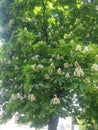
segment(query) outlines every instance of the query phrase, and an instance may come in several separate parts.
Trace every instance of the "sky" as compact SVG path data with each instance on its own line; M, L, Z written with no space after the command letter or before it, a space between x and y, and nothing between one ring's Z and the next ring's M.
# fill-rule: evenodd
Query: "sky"
M20 125L20 126L16 124L15 125L15 121L13 117L12 119L5 124L4 125L0 125L0 130L12 130L10 129L15 130L35 130L35 128L29 128L29 126L27 125ZM71 119L69 116L66 120L62 118L59 119L58 130L71 130L70 126L71 128ZM77 127L76 125L74 130L79 130L78 125ZM43 128L45 129L39 129L42 130L47 130L47 127Z

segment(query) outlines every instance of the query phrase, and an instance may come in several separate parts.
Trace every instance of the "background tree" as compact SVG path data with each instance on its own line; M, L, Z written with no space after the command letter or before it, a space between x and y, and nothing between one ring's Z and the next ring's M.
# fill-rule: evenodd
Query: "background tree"
M14 113L18 112L19 116L17 121L21 123L31 122L31 126L35 126L36 128L41 127L48 124L48 130L56 130L58 122L59 117L64 117L71 116L80 118L84 117L87 121L90 118L86 118L85 113L91 112L92 96L94 96L93 100L97 100L97 94L94 93L97 87L98 65L98 49L97 45L98 39L97 33L98 29L98 16L97 18L98 13L97 6L98 2L96 0L92 3L85 0L32 0L0 0L0 20L2 45L0 53L0 76L1 86L0 84L1 95L0 104L4 105L3 106L3 111L2 120L7 122L7 119L11 118ZM90 116L93 117L97 114L95 109L93 109L94 113ZM98 104L94 107L97 109Z

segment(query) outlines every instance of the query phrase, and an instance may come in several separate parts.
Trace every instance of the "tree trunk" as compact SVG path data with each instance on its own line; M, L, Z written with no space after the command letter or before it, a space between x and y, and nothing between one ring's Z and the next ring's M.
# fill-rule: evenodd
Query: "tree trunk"
M59 122L59 117L58 116L54 118L49 118L48 130L57 130L58 120Z

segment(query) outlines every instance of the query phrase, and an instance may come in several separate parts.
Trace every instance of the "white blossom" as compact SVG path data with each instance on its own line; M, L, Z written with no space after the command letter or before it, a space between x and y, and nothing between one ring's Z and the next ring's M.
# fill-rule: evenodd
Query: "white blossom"
M18 99L22 99L22 97L20 93L17 93L16 96Z
M44 79L49 79L51 77L47 74L45 74L44 77Z
M13 78L16 80L17 80L17 77Z
M75 41L73 39L69 42L74 43Z
M20 59L17 57L19 56L15 57L16 60Z
M14 94L12 94L11 97L12 100L16 100L17 98L18 97Z
M98 86L96 86L96 89L98 89Z
M48 60L51 62L54 60L51 58Z
M64 56L61 56L62 61L64 58Z
M89 50L88 46L85 46L84 48L84 52L88 52Z
M53 74L53 70L51 69L49 69L48 72L50 75Z
M60 60L61 59L60 55L57 55L57 59Z
M79 66L78 66L75 68L74 75L75 76L79 77L84 76L84 73L81 67Z
M39 83L39 86L44 87L44 84L43 83Z
M32 65L31 66L32 70L35 70L36 68L36 64Z
M55 54L50 55L52 56L53 59L55 56Z
M28 31L26 26L25 28L24 26L24 31L28 32L26 31Z
M0 83L2 83L2 80L0 80Z
M24 62L25 63L28 61L25 59Z
M98 58L98 54L97 53L96 58Z
M13 100L22 99L23 98L20 93L16 93L15 95L14 92L11 96L12 101Z
M15 66L15 70L18 70L19 68L16 64Z
M40 63L37 67L39 68L37 69L43 69L45 67L41 64Z
M64 63L64 68L69 68L70 67L69 63Z
M76 22L80 22L80 19L78 18L76 18Z
M10 58L7 63L10 64L11 62Z
M60 29L63 30L64 28L64 26L61 26Z
M15 56L12 56L12 59L15 59Z
M14 19L10 19L12 20L9 20L8 26L11 27L14 23Z
M57 96L56 94L55 94L50 103L51 104L53 105L60 104L60 100Z
M29 94L28 96L28 100L32 101L30 102L36 101L36 98L34 94Z
M53 45L57 45L58 44L55 40L53 43Z
M74 61L76 62L74 63L75 67L79 66L79 65L78 61Z
M36 55L30 58L33 60L39 60L37 59L41 56L38 55Z
M67 72L65 76L66 78L70 78L70 74Z
M54 63L51 63L50 67L52 68L50 69L55 69L55 67Z
M57 74L62 75L63 74L61 68L58 68L57 70Z
M71 29L74 27L71 25L68 27Z
M81 45L77 45L75 50L77 51L81 51L82 49Z
M94 63L91 68L92 71L98 71L98 64Z
M39 89L39 85L37 83L35 86L36 89Z

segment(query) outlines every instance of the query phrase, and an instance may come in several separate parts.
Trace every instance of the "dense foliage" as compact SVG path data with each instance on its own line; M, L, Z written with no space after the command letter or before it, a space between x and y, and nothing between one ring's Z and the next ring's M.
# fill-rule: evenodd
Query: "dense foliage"
M98 1L89 2L85 0L0 0L0 22L1 30L0 35L3 43L0 49L0 87L1 93L0 104L3 104L3 113L2 118L4 122L9 118L15 113L18 112L19 116L19 122L31 122L31 125L38 127L48 124L50 117L54 117L58 116L63 117L71 116L81 118L88 120L92 119L92 116L97 122L98 118L97 110L98 106L98 100L97 102L98 94L97 88L98 82L97 80L98 76L98 45L97 47L98 39L98 9L97 7Z
M92 119L93 120L89 123L84 123L86 122L82 120L80 121L79 122L79 130L97 130L98 128L98 124Z

